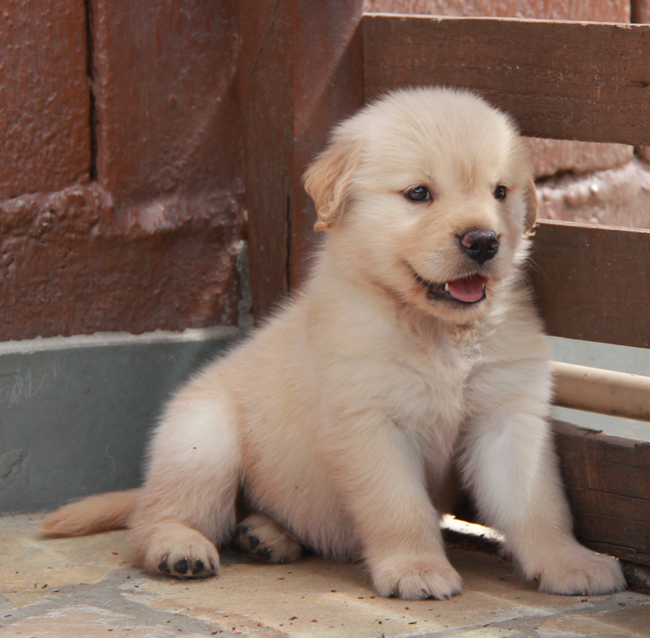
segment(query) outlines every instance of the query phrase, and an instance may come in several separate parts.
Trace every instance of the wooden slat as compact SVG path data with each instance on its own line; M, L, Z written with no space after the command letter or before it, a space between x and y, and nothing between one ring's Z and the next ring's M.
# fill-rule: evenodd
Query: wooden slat
M623 558L650 565L650 443L635 441L607 435L556 420L553 424L564 483L574 517L576 535L581 541L595 549L606 551Z
M294 291L306 277L310 262L310 256L318 240L313 228L316 221L316 213L312 200L303 189L302 176L306 168L324 147L333 126L359 109L363 103L363 55L361 33L358 27L362 17L363 0L347 0L343 2L324 2L320 0L299 0L297 6L293 67L294 95L293 156L290 210L289 287Z
M240 92L245 131L244 139L245 155L245 203L248 214L248 240L253 314L257 318L287 293L288 225L288 191L290 179L288 172L291 155L291 132L293 123L291 65L293 19L287 3L266 3L259 0L242 0L239 5L239 15L242 38L239 68Z
M481 18L441 18L425 16L365 15L363 21L365 94L366 100L396 87L435 84L473 89L515 117L526 136L650 145L650 25L561 22Z
M281 0L271 3L260 0L243 0L239 3L243 42L240 66L240 92L245 124L246 173L245 177L246 205L249 216L250 275L254 314L257 320L303 279L316 236L312 229L316 218L312 202L302 188L301 178L306 166L325 145L328 133L334 124L354 112L362 103L362 54L360 34L355 37L362 12L362 0L353 0L343 3L330 3L317 0Z
M564 222L543 222L539 224L533 242L529 271L529 275L549 335L630 346L650 347L650 231L591 226Z

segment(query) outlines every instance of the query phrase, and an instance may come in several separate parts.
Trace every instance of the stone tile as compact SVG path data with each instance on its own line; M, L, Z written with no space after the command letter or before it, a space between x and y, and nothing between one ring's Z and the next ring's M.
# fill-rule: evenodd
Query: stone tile
M0 519L0 636L36 636L40 638L105 635L111 630L143 637L241 635L268 638L314 636L368 638L403 638L419 636L465 636L469 638L514 638L534 636L642 636L650 616L650 597L628 592L600 597L563 597L536 593L534 585L520 582L511 564L498 556L453 548L449 550L450 558L465 580L465 592L449 601L405 601L377 597L371 589L369 577L362 564L332 564L313 558L291 565L261 565L236 554L223 554L223 577L190 583L152 576L128 564L125 532L118 532L77 539L43 540L34 532L38 517L20 516Z
M594 636L612 638L626 638L634 636L645 636L650 635L646 632L640 633L622 628L613 626L609 622L604 622L598 618L572 614L564 616L551 618L546 621L539 627L538 632L539 636L543 638ZM648 618L646 618L646 626L648 623Z
M0 638L31 636L41 638L68 638L75 636L86 638L104 638L114 631L119 634L131 633L139 638L168 638L179 635L178 627L171 625L153 625L144 623L127 615L99 608L84 606L71 606L52 610L43 616L38 617L26 618L6 627L0 627ZM185 638L202 638L210 633L206 631L201 633L193 632L184 632L180 634Z
M512 628L494 627L487 626L475 630L453 635L455 636L465 638L522 638L525 634Z
M494 556L452 548L449 555L465 580L465 593L448 601L404 601L377 597L371 589L368 577L362 565L334 565L313 558L293 565L265 566L253 563L231 562L235 557L226 556L222 579L190 583L146 577L122 586L123 596L134 602L139 602L155 611L167 611L204 619L234 631L249 632L262 627L280 633L274 635L354 636L360 638L379 636L420 636L438 632L483 631L485 626L501 623L517 623L524 619L546 618L567 611L581 610L591 603L604 601L604 597L583 598L541 595L531 585L520 582L510 563ZM507 629L495 627L490 635L506 635Z
M32 601L35 593L47 594L62 587L83 583L88 584L99 582L116 569L130 565L128 548L124 532L113 532L89 537L60 539L44 539L36 532L36 526L43 517L39 516L20 516L0 518L0 571L2 575L0 594L30 594L19 599Z
M619 609L614 611L609 610L597 613L595 618L603 625L610 628L610 630L627 631L629 635L640 636L650 636L650 597L646 597L648 600L644 605L627 608L628 603L624 602L618 602ZM624 600L624 595L619 596Z

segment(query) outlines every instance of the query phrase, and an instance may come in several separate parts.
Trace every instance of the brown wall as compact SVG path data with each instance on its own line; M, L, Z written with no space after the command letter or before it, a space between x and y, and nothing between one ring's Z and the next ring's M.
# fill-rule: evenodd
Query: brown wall
M242 38L237 22L238 1L146 0L5 0L0 23L0 215L0 340L104 331L138 332L236 323L240 293L236 266L238 249L245 234L243 138L240 97L243 82L237 73ZM650 154L646 149L567 142L531 140L531 149L545 217L650 227L650 170L644 161ZM372 11L609 21L650 20L650 0L635 0L632 16L629 0L365 0L365 10ZM254 62L261 60L262 48L255 50ZM260 22L261 37L269 33ZM254 153L255 140L247 140Z
M44 0L38 3L11 0L3 4L0 38L4 58L0 68L0 281L0 340L117 330L134 332L236 323L239 286L236 270L236 248L244 233L241 126L235 82L238 42L234 2L114 0Z
M59 3L52 0L39 3L38 10L28 8L30 3L18 0L3 1L0 25L0 50L3 54L0 69L0 151L0 198L5 199L27 192L57 190L73 183L86 183L89 178L91 156L89 122L89 82L86 73L86 34L84 2Z

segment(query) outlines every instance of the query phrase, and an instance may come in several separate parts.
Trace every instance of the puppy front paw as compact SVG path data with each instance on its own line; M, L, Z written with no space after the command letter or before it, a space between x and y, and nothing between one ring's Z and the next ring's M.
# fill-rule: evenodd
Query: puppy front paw
M157 566L157 572L161 574L183 579L206 578L216 574L217 567L213 561L209 559L207 563L202 559L183 555L180 559L173 555L168 555L159 557L161 559Z
M399 555L375 562L371 566L371 572L374 587L379 594L386 597L394 596L407 600L419 600L428 598L443 599L448 599L453 595L460 594L462 590L462 580L459 574L451 565L445 556L436 554L414 555Z
M566 595L595 595L612 593L626 589L627 585L621 566L616 559L606 555L596 553L578 544L559 552L553 556L549 556L548 560L538 573L540 583L539 590L543 592Z

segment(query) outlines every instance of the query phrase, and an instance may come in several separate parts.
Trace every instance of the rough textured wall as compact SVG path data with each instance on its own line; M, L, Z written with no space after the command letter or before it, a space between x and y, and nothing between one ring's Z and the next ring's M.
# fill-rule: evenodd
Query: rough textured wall
M86 27L84 1L60 2L56 0L43 0L35 10L27 0L4 0L0 9L0 180L0 198L5 199L27 192L56 190L69 184L87 182L89 178L91 155L89 121L89 82L86 72Z
M115 330L138 332L237 323L240 293L236 262L245 229L243 198L242 125L235 80L238 57L237 1L163 0L154 3L141 0L5 0L0 11L0 228L0 340ZM530 141L545 217L649 227L650 177L648 149L552 141ZM633 16L629 0L501 0L366 0L366 10L457 15L482 15L611 21L650 21L650 0L635 0Z
M511 17L530 19L577 20L587 20L617 22L629 21L630 13L629 0L474 0L365 0L364 11L370 12L413 13L452 16L476 16Z
M561 220L650 228L650 166L645 162L650 160L650 151L623 145L565 141L530 139L529 145L533 167L538 181L542 217ZM650 0L577 0L569 2L565 0L365 0L365 10L369 12L414 13L450 16L484 16L563 20L582 20L606 22L650 22Z
M44 0L37 5L23 0L3 3L0 37L4 57L0 66L0 292L0 340L111 330L140 332L157 329L177 329L237 323L239 292L236 260L244 229L241 128L235 84L238 42L235 8L230 2L206 3L194 0L152 2L118 0Z
M0 36L3 58L0 68L0 292L0 340L107 331L141 332L156 329L179 329L237 323L239 285L236 268L237 251L244 232L241 127L235 84L238 40L234 1L164 0L153 3L142 0L44 0L36 4L21 0L3 2Z
M93 0L92 31L95 35L93 58L94 92L97 123L97 174L99 183L112 193L119 203L135 203L161 197L180 197L201 192L220 193L227 199L240 177L241 129L235 82L238 42L235 8L230 2L204 3L192 0L156 2L141 0Z

